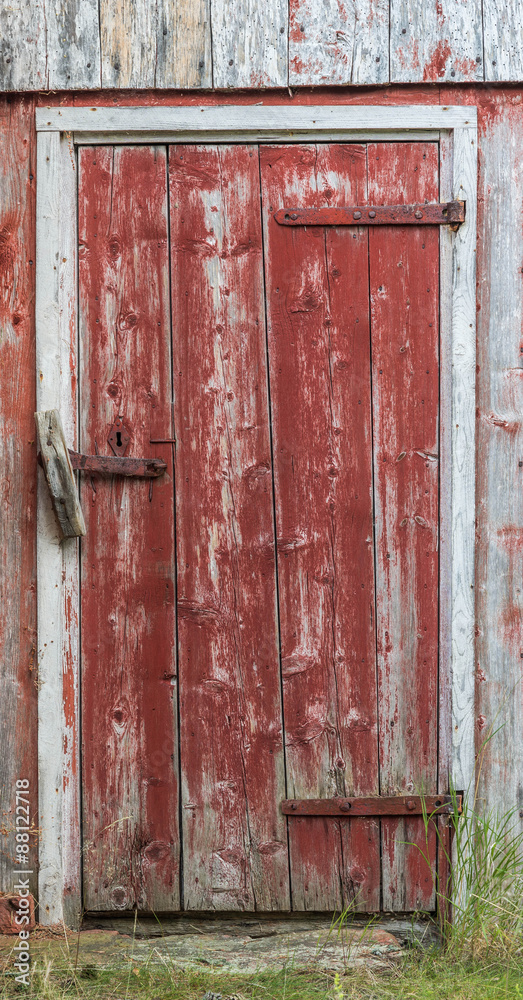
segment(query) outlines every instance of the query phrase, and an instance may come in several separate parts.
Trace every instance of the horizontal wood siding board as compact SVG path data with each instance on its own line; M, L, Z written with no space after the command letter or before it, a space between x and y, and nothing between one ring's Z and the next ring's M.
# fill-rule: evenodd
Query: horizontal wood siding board
M263 133L269 132L264 141L279 137L281 141L304 141L307 133L325 131L324 140L343 138L346 132L368 133L377 130L385 132L419 131L425 129L448 129L476 125L477 111L474 106L398 105L391 114L391 107L375 105L362 107L357 105L215 105L165 107L161 106L100 107L70 106L36 108L36 126L38 131L58 131L74 132L76 141L82 141L84 133L118 133L148 131L153 133L178 132L190 134L195 142L205 138L205 133L209 133L214 142L219 140L218 132L223 134L222 141L264 138Z
M281 205L298 200L307 207L321 198L338 205L367 195L365 146L268 147L261 150L262 199L265 233L268 330L274 451L283 687L289 795L297 798L378 793L371 470L370 361L368 297L367 231L363 229L288 229L277 225L272 215ZM293 907L297 909L337 909L354 902L358 910L379 907L379 839L375 821L356 820L349 826L319 817L293 821L289 828Z
M291 87L358 84L385 84L389 82L389 0L291 0L289 28L289 83Z
M390 49L391 55L390 82L470 82L483 81L482 0L469 0L465 3L460 0L391 0Z
M81 498L88 529L82 550L82 727L84 903L88 909L176 910L180 907L176 703L174 520L174 471L171 445L151 444L149 438L172 437L171 414L172 391L170 329L166 150L161 147L101 148L80 150L79 205L80 387L82 452L111 454L107 438L116 416L122 416L131 436L130 454L161 458L168 464L165 475L156 480L82 476Z
M59 5L50 0L26 1L17 6L5 4L0 15L4 51L0 66L0 88L4 91L66 90L129 89L261 88L362 85L371 86L396 82L519 82L523 81L522 30L519 0L390 0L390 22L388 0L292 0L289 13L285 0L268 0L266 4L244 0L241 5L230 0L184 0L176 5L164 0L155 5L139 0L116 5L107 0L71 0Z
M0 396L2 431L0 442L1 481L0 497L0 658L2 665L0 712L0 814L3 831L0 858L0 893L12 893L16 853L16 780L29 780L30 822L34 832L30 839L30 867L34 871L38 852L37 718L35 525L36 513L36 454L34 424L31 412L35 405L34 265L35 251L35 184L29 175L35 176L34 103L32 98L24 98L15 103L4 98L0 100L0 252L2 275L0 286L0 361L4 390ZM34 874L30 877L30 892L38 898L37 880Z
M179 144L169 149L173 347L176 439L178 610L184 905L188 909L227 910L286 910L290 905L286 822L278 806L285 793L269 418L258 153L256 146L186 147Z
M247 87L252 88L277 87L287 86L288 80L287 56L288 52L288 0L241 0L211 0L213 86L218 89Z

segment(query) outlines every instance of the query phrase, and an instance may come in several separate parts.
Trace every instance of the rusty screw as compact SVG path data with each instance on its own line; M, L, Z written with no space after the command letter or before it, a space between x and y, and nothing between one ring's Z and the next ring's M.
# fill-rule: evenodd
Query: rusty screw
M415 809L416 805L415 801L411 799L410 799L406 801L406 807L409 811L413 811Z
M370 210L368 214L370 219L371 217L373 220L376 216L376 212L374 210Z
M351 802L347 800L345 800L340 803L340 810L344 812L348 812L351 808Z
M356 220L360 219L362 214L360 211L356 211L354 212L353 213L353 218Z
M422 211L418 209L415 213L415 217L416 219L420 219L423 217L423 213Z

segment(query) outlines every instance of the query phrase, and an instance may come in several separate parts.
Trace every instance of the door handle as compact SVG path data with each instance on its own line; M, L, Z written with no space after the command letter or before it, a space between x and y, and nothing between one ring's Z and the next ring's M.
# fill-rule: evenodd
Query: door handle
M38 460L43 469L60 529L63 538L78 537L86 535L86 526L81 507L74 475L74 471L83 471L105 475L122 475L128 477L155 478L162 475L167 469L166 463L158 458L132 458L112 456L84 455L68 449L59 412L53 409L35 413L35 418L39 451Z

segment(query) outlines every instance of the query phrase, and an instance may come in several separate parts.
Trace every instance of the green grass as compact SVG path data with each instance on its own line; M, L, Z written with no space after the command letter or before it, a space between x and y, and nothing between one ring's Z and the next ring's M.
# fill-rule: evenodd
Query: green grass
M467 1000L523 1000L523 961L487 962L463 962L451 961L441 953L415 953L385 970L355 969L342 975L287 969L250 975L217 973L207 970L188 971L173 967L149 965L134 972L126 969L96 971L91 967L78 969L75 975L64 969L34 969L30 988L13 989L13 983L6 980L0 993L1 1000L19 999L23 995L44 1000L72 1000L78 998L89 1000L203 1000L206 993L221 994L223 1000L352 1000Z

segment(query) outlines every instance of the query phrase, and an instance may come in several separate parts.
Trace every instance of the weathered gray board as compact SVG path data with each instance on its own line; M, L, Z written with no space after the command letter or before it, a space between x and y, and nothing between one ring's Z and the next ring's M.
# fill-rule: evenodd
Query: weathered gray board
M523 121L520 106L509 92L502 112L497 110L488 121L482 143L479 195L478 244L479 254L477 386L478 413L477 434L478 474L477 482L476 703L476 749L481 767L479 786L480 806L504 812L515 809L515 821L523 832L523 402L523 313L522 284L523 242L521 208L523 201ZM482 747L492 732L496 732L482 755Z
M322 85L440 82L517 82L523 80L523 22L520 0L290 0L166 0L128 0L124 3L104 0L22 0L0 4L0 91L178 88L262 88Z
M34 413L41 463L49 490L61 533L63 538L79 537L86 535L86 527L80 503L73 471L59 413L56 409Z

